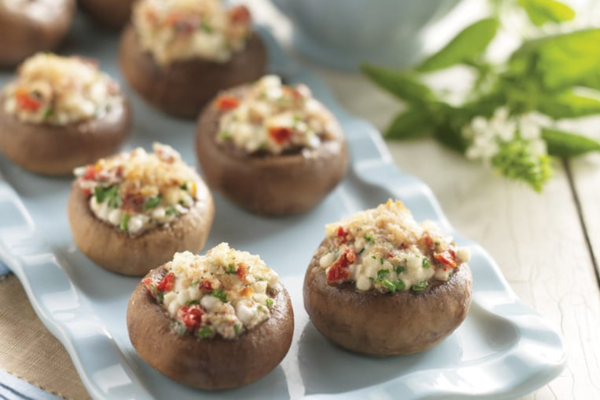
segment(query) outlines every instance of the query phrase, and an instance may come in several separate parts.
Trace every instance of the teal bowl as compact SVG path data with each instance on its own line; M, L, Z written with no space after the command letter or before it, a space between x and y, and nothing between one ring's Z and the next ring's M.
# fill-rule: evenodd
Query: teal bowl
M356 70L362 62L368 61L393 67L406 66L418 57L422 48L421 38L424 28L447 14L461 0L280 0L271 0L290 20L294 26L293 39L295 47L302 53L317 61L330 67L346 70Z

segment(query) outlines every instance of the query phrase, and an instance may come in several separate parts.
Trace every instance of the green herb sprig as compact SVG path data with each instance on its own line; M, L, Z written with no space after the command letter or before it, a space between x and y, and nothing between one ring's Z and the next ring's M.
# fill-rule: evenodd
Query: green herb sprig
M385 137L390 140L409 140L432 135L436 140L474 160L486 162L505 177L525 182L536 191L541 191L553 172L550 156L571 157L600 150L600 143L584 136L554 128L556 121L600 114L600 29L587 29L538 37L524 41L503 64L494 65L486 60L485 53L502 26L498 13L468 26L444 47L409 70L393 70L368 64L362 65L362 72L376 84L405 103L406 109L396 116L385 131ZM473 86L461 105L452 104L425 83L423 78L429 73L441 71L460 64L471 69L475 75ZM576 13L567 5L555 0L512 0L512 7L520 7L534 27L571 21Z
M120 195L118 191L119 187L117 186L104 187L100 186L96 186L94 189L94 195L98 203L102 203L107 199L109 207L114 208L119 208L122 204L122 200Z

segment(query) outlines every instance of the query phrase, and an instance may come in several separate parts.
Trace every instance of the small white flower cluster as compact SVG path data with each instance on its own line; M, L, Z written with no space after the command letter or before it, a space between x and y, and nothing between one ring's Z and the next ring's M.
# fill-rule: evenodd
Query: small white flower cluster
M547 117L537 112L533 112L517 116L511 116L506 106L496 109L490 120L480 116L474 118L469 125L465 126L462 132L464 137L468 139L471 143L466 152L466 158L473 160L481 160L485 162L490 162L493 157L499 152L501 144L509 142L519 138L528 142L531 150L535 154L542 155L546 154L546 145L542 137L542 128L551 124L551 120Z

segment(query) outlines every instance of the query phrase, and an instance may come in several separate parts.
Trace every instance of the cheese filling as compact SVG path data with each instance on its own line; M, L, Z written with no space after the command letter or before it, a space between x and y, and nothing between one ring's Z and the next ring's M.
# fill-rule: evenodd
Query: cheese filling
M38 53L25 61L19 68L17 79L8 84L3 91L4 102L3 106L6 113L13 115L21 121L29 123L40 124L65 125L94 118L101 118L113 108L123 107L124 100L117 83L104 73L99 70L96 61L73 56L68 58L48 53Z
M389 200L386 204L358 213L346 220L326 225L326 240L316 253L319 258L319 266L325 270L328 285L337 285L350 281L361 291L376 290L383 293L391 293L410 290L417 292L424 292L433 281L448 281L454 272L460 265L469 261L470 255L468 248L458 248L451 239L440 234L436 226L429 222L418 224L408 209L399 201Z
M75 169L75 174L78 178L78 184L83 193L90 196L89 201L90 209L97 218L131 235L137 235L156 227L166 226L188 212L198 199L198 186L200 179L196 172L181 160L180 154L169 146L154 142L153 147L154 153L147 153L144 149L140 148L105 159L100 159L97 163Z
M252 85L249 91L240 99L230 96L223 95L217 98L217 108L224 111L220 119L217 143L231 143L236 147L249 153L264 152L277 155L289 150L318 148L322 141L334 138L336 132L332 125L332 118L324 106L313 98L310 90L306 85L287 86L282 84L280 77L269 74Z
M146 278L142 281L158 302L162 304L174 322L173 329L181 335L190 333L200 338L211 338L218 335L226 339L233 339L244 332L257 326L269 318L275 301L268 293L278 285L278 275L266 266L259 256L233 249L226 243L221 243L202 256L195 255L190 252L176 253L173 260L165 265L166 273L163 277Z
M245 6L236 6L226 11L221 0L141 0L134 5L132 20L143 49L152 53L158 64L167 65L175 61L199 58L221 63L227 62L236 53L245 48L247 39L251 32L251 15Z

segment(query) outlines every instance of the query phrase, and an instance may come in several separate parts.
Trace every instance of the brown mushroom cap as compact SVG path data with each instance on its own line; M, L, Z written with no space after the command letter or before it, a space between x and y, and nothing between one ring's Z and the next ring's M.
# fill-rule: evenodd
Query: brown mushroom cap
M131 14L132 6L135 0L77 0L82 9L101 24L111 29L121 29L129 22Z
M0 151L12 161L23 168L36 173L51 175L71 175L74 168L94 162L98 159L115 153L126 139L129 133L131 122L131 113L129 103L125 100L123 107L114 107L101 117L64 125L39 124L22 122L4 111L4 97L0 96Z
M219 91L225 89L256 80L264 74L266 67L266 51L262 42L257 34L252 34L249 38L245 49L232 55L231 59L225 63L219 63L201 59L195 59L175 62L167 66L161 66L156 63L151 53L143 50L136 32L131 24L126 27L121 39L119 62L124 75L133 89L152 105L169 114L180 117L195 118L205 104L209 102Z
M40 51L48 51L57 47L70 29L75 10L75 0L38 0L25 2L20 10L0 6L0 67L10 67L15 66L28 57Z
M338 345L355 352L378 356L404 355L424 351L437 344L452 333L466 317L470 307L472 292L472 278L470 269L467 264L462 264L447 282L438 282L432 285L424 293L416 293L411 290L387 294L372 290L362 292L357 290L354 283L348 283L338 286L332 286L327 283L325 270L319 266L319 259L315 254L306 272L303 292L305 308L314 326L326 337Z
M333 115L331 117L336 135L335 139L323 141L312 157L305 157L300 152L276 156L264 155L249 155L231 145L227 146L219 144L216 140L219 130L219 121L223 112L218 109L214 100L203 111L198 120L196 145L199 162L210 187L221 192L232 201L255 213L266 215L286 215L304 212L312 208L324 198L344 177L348 168L348 150L341 128ZM224 92L222 94L240 98L250 88L247 84Z
M127 233L119 231L118 228L100 220L92 212L89 205L89 196L85 195L79 187L77 179L72 187L68 205L68 215L74 241L80 250L93 261L108 270L122 274L140 276L145 274L150 270L171 260L175 252L190 251L196 253L202 249L210 231L214 215L213 199L205 184L197 182L198 199L190 210L168 225L151 229L137 236L131 236Z
M266 375L278 365L288 352L292 339L294 327L293 311L288 293L280 283L272 294L274 299L270 318L259 325L243 333L237 339L227 340L217 335L211 339L200 339L188 334L181 336L175 333L171 327L172 320L164 308L159 305L144 285L140 282L131 296L127 312L127 324L130 340L138 353L148 364L173 380L198 388L215 390L239 387L255 381ZM164 273L164 266L150 272L148 276Z

